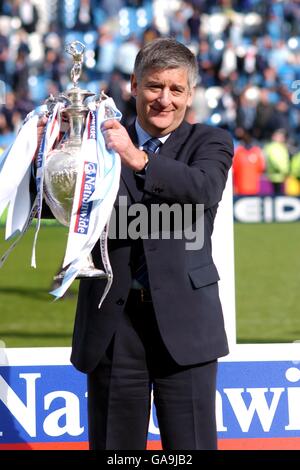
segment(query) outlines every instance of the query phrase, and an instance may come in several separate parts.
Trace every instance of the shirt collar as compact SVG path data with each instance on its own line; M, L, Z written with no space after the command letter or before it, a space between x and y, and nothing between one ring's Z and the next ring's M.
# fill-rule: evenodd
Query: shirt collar
M138 121L138 119L136 119L135 122L135 127L138 139L138 143L139 147L143 147L146 142L153 137L144 130L140 125ZM168 135L161 137L157 138L163 143L161 144L165 143L165 142L171 134L170 132Z

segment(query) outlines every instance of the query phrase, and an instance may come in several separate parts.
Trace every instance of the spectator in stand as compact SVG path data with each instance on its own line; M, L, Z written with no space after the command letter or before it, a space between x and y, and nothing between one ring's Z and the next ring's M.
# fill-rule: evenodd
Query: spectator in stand
M110 29L108 24L103 24L98 27L98 37L95 52L96 67L95 68L97 74L97 78L103 81L107 84L109 83L115 66L115 57L117 50L117 44L114 35Z
M36 29L39 18L37 7L33 4L31 0L14 0L12 3L12 16L18 16L21 21L21 26L28 34L35 33Z
M58 51L51 48L46 48L44 61L42 66L40 69L40 75L43 76L49 80L57 83L59 90L63 92L63 87L62 80L66 72L66 68L61 56Z
M256 113L253 125L253 134L256 139L260 139L264 140L266 139L270 139L272 134L276 129L276 122L275 104L271 103L269 90L263 87L260 91L260 96L259 101L256 108Z
M2 111L0 114L0 147L5 148L11 144L14 141L15 137L15 133L13 132L8 124L5 114Z
M199 40L199 36L201 21L201 17L199 9L197 9L194 5L193 7L193 11L192 15L188 18L187 23L187 25L189 32L190 41L193 43L197 43Z
M267 168L267 172L268 178L272 184L275 195L282 193L282 186L285 180L289 173L289 152L288 147L286 141L286 134L284 129L277 129L273 134L270 142L265 145L263 149L266 158Z
M6 79L7 69L7 63L9 56L9 43L7 38L4 34L0 33L0 77L1 81Z
M95 23L93 9L90 0L80 0L80 1L77 12L76 13L76 22L74 28L75 30L83 32L94 30L95 30Z
M108 17L113 17L118 15L120 11L124 6L125 4L125 0L101 0L101 7L105 13Z
M189 36L189 30L187 26L187 21L184 12L184 10L185 9L181 8L171 14L169 19L170 31L170 36L181 42L186 43L185 39L190 37Z
M136 116L136 105L135 100L132 96L130 90L130 82L123 77L120 72L116 70L112 75L108 89L104 91L114 99L115 104L122 114L122 119L121 121L123 125L127 125L131 124L134 120Z
M238 99L237 116L237 130L240 131L244 129L252 134L257 112L257 103L255 99L250 99L247 87L241 94Z
M43 46L46 54L47 49L53 49L57 51L59 53L63 48L62 41L63 43L63 38L60 34L59 29L59 25L54 22L50 22L47 30L43 36Z
M260 147L253 143L251 135L245 130L242 135L242 142L235 150L233 162L233 176L234 194L239 195L254 195L260 193L260 178L265 169L265 161L263 153Z
M289 26L288 29L291 35L299 36L300 34L300 17L299 0L296 0L285 2L284 7L285 20Z
M142 36L142 45L144 45L149 42L159 37L160 37L160 33L154 23L153 23L145 29Z
M1 114L4 114L6 121L8 130L13 133L16 134L19 129L22 120L21 117L20 113L16 108L16 98L14 93L10 91L7 91L5 97L5 103L2 105L1 110Z
M15 107L16 105L16 110L19 114L21 116L21 120L25 118L27 114L33 110L35 106L35 104L31 98L29 93L27 89L22 90L21 88L18 93L15 93L16 98L16 102Z
M126 6L136 8L142 7L143 3L143 0L126 0Z
M231 73L236 71L237 69L237 57L235 49L233 45L229 40L223 52L223 54L219 76L219 77L222 81L227 79L230 75Z
M19 92L28 92L29 86L28 88L29 72L29 53L30 53L28 45L26 43L22 43L18 49L17 55L15 63L15 69L12 75L12 88L17 95Z
M130 77L133 72L134 64L136 56L140 48L140 44L138 40L135 35L131 35L119 46L115 56L115 65L117 70L121 73L122 77L126 80L130 80Z
M290 108L290 104L284 99L280 99L275 105L275 110L274 123L276 127L276 129L284 129L286 135L290 135L292 130L290 124Z
M199 43L198 49L199 49L197 56L198 68L200 81L202 86L206 88L212 86L216 85L216 67L212 57L210 45L206 39L202 39Z

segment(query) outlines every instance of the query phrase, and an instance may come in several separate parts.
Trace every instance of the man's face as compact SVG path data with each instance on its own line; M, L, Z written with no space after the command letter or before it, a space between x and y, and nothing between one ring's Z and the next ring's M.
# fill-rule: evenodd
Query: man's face
M138 120L143 129L153 136L157 137L166 135L173 131L180 125L184 118L187 107L192 104L193 93L188 84L188 73L186 68L174 68L170 69L151 69L138 84L136 78L133 74L131 81L131 85L132 95L136 97L136 105Z

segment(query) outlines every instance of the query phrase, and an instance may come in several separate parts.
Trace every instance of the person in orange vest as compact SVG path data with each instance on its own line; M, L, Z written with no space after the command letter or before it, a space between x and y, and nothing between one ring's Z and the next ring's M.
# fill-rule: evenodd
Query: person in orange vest
M235 150L233 162L233 175L234 195L251 195L258 194L260 190L260 178L265 169L265 161L263 153L260 147L253 144L251 135L244 130L242 137L242 142Z

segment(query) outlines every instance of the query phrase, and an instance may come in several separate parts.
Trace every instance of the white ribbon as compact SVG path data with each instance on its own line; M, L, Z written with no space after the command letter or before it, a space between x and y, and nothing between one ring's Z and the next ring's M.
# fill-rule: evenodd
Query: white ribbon
M36 268L36 246L38 235L40 229L42 208L43 195L44 173L44 168L46 156L51 149L59 134L60 129L60 125L59 112L63 104L61 103L57 103L54 108L52 113L49 117L45 126L40 146L36 160L36 187L37 195L36 199L37 209L37 220L35 234L33 243L31 263L32 267Z
M40 112L44 111L45 107L41 106L27 115L14 142L4 153L1 157L0 170L0 217L8 205L8 211L6 223L6 231L5 238L9 239L14 235L18 233L20 234L0 259L0 267L2 266L10 254L26 232L36 214L36 199L31 207L29 187L32 161L36 150L37 142L37 135L36 126L39 118Z
M39 115L35 115L25 123L20 130L16 139L6 155L6 157L1 169L0 176L0 216L9 204L8 216L6 226L6 233L5 238L8 239L17 232L22 231L24 227L30 211L30 201L29 186L30 168L37 146L37 133L36 129Z
M24 234L28 227L28 222L30 215L31 207L30 200L29 185L31 170L31 166L36 149L37 143L37 135L36 126L40 115L47 110L47 105L41 105L26 116L15 141L1 156L0 169L0 217L7 206L9 206L7 217L5 238L8 239L18 232Z

